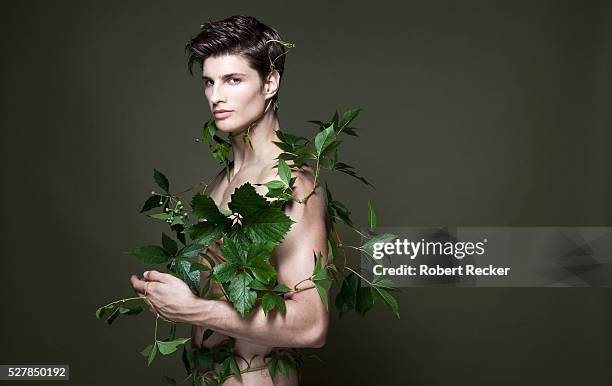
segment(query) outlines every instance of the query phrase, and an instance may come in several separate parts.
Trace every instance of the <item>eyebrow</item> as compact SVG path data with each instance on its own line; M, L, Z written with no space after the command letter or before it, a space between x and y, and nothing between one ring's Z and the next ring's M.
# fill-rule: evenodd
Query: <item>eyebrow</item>
M222 76L222 79L227 80L225 79L231 78L237 76L246 76L246 74L242 73L229 73L231 74L226 74ZM212 79L206 76L202 76L202 80L211 79L212 81Z

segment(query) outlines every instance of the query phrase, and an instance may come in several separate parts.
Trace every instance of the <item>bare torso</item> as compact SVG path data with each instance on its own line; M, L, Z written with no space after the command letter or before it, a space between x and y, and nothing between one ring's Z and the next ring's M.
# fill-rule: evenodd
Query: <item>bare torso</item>
M268 189L264 186L255 186L272 180L277 179L277 169L273 168L274 164L268 165L243 166L235 175L230 170L231 179L228 183L225 171L221 174L212 190L208 193L218 206L228 210L228 204L235 189L247 182L252 183L258 194L265 195ZM274 385L279 386L293 386L298 385L296 373L292 371L292 376L288 378L278 374L273 381L270 377L268 369L259 370L242 374L242 380L233 377L224 382L223 386L245 385L262 386ZM235 339L235 353L250 362L250 368L265 366L266 361L265 357L270 354L273 348L256 344L243 340ZM197 348L212 348L228 338L224 335L216 332L202 343L203 328L199 326L193 326L192 333L192 340ZM206 254L217 262L224 261L219 249L220 241L218 240L207 248ZM237 363L242 371L248 367L244 360L237 358ZM209 290L214 293L221 293L221 290L217 284L213 284ZM270 261L272 265L276 266L273 257ZM201 278L206 278L204 271ZM202 279L201 285L205 284ZM203 259L203 264L207 264Z

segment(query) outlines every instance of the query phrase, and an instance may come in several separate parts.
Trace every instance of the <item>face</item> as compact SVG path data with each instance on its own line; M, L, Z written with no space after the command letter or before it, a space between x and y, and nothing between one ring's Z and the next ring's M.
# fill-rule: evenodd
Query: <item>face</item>
M203 64L203 79L206 97L217 127L222 132L236 133L244 130L263 113L267 102L266 98L273 96L269 91L270 87L267 83L263 85L257 71L250 67L246 59L238 55L225 55L206 58ZM216 110L230 110L227 112L217 113Z

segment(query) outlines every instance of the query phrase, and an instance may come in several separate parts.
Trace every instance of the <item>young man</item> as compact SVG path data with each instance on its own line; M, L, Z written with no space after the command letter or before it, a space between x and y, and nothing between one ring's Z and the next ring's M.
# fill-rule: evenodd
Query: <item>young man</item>
M275 131L281 127L273 105L277 98L284 65L284 47L276 41L282 40L277 32L251 17L234 16L224 20L207 23L199 34L191 39L188 45L190 72L193 62L202 63L202 77L209 108L214 115L217 128L231 136L233 164L229 171L229 181L224 171L218 183L209 193L218 206L226 208L234 189L245 183L258 184L277 179L276 158L282 151L272 141L279 141ZM315 289L296 292L286 299L286 314L274 312L266 317L261 307L255 308L247 318L242 318L229 302L222 300L205 300L194 295L183 281L171 275L149 270L144 275L144 281L132 275L131 282L136 292L143 296L145 289L154 311L169 320L192 324L192 342L197 347L211 347L230 337L235 338L235 353L250 362L251 368L265 365L265 357L276 347L322 347L325 343L329 314ZM281 244L276 248L270 261L278 270L278 281L290 287L305 288L313 284L306 280L314 269L313 251L327 256L326 202L324 192L318 187L305 203L290 202L285 208L285 213L295 222ZM289 379L279 374L272 381L267 369L242 374L242 382L230 377L223 385L298 385L295 371ZM293 173L296 178L294 197L298 199L305 197L313 188L314 174L311 168L305 167ZM219 248L221 240L208 247L205 254L218 261L223 261ZM210 329L216 332L202 344L202 331ZM268 189L264 186L254 186L259 194L265 195ZM243 140L243 133L250 127L248 134L252 147ZM237 360L241 369L248 367L244 360ZM274 62L274 70L270 65L271 58Z

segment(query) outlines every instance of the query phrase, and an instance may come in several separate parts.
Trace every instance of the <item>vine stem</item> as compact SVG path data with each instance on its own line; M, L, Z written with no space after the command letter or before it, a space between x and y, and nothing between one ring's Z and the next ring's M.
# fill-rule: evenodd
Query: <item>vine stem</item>
M317 182L319 174L319 170L320 166L319 158L317 158L314 180L312 190L303 198L296 201L299 203L305 203L308 199L315 191L317 187Z
M105 308L112 305L116 303L122 302L125 303L126 301L135 300L144 300L144 297L142 297L138 296L140 297L135 297L122 299L114 301L100 308Z
M362 279L370 285L373 286L375 285L372 283L360 274L351 268L347 266L346 266L343 268L350 271Z
M294 286L294 290L296 291L298 290L298 286L302 283L308 281L312 279L312 275L311 277L306 278L302 280L295 285Z

